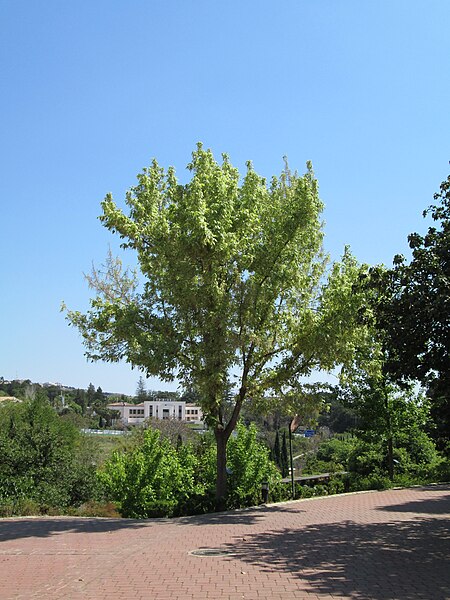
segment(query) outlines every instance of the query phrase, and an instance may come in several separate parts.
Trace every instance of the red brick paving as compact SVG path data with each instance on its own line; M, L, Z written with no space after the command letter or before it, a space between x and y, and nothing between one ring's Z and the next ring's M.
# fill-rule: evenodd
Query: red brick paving
M143 521L108 519L45 518L0 519L0 600L190 600L226 598L232 600L327 600L348 598L362 600L450 600L450 485L443 485L329 497L261 507L254 509L170 520L159 519ZM188 552L199 548L220 548L231 553L220 557L195 557Z

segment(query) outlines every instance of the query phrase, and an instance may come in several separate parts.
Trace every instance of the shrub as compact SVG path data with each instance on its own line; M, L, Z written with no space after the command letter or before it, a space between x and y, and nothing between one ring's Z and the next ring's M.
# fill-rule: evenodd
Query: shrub
M115 504L110 502L89 501L78 507L68 509L67 514L74 516L94 517L115 518L120 518L120 515Z
M60 418L47 400L38 396L34 399L18 404L10 404L0 408L0 454L2 458L0 465L0 502L16 506L16 511L25 500L33 503L47 511L52 507L65 507L88 499L93 490L92 483L95 479L95 467L92 463L93 453L91 448L88 452L84 452L84 440L74 425ZM22 514L26 507L21 507ZM85 456L82 461L83 451Z
M167 438L161 438L160 431L147 429L143 437L143 443L128 451L115 451L110 459L99 472L99 479L104 488L107 497L118 502L120 513L126 517L141 518L171 516L178 513L180 507L189 497L202 491L196 483L195 479L198 463L197 459L190 446L182 446L178 454Z
M357 441L356 438L348 437L344 439L335 437L325 441L318 446L317 459L334 465L339 468L335 470L346 470L348 465L348 459L350 454L353 450Z
M38 515L42 514L41 505L34 500L27 498L11 498L0 502L0 517L8 517L28 515Z
M349 491L372 490L380 490L387 489L392 487L392 483L386 475L379 472L375 472L366 476L362 476L355 474L350 475L349 480Z
M117 502L120 513L126 517L142 518L196 514L214 510L215 498L216 449L213 438L210 434L203 435L195 445L183 444L176 448L167 437L162 437L159 431L149 429L142 433L142 437L120 451L115 451L109 461L104 464L98 475L106 497ZM228 444L227 455L229 471L229 488L226 507L233 508L259 504L261 500L261 483L266 480L275 486L281 477L275 465L269 460L269 450L256 440L257 431L253 425L248 428L239 423L236 434Z
M270 459L270 450L258 441L256 426L252 423L248 428L240 422L236 430L236 435L230 439L227 449L227 464L229 469L227 507L231 508L244 507L259 504L261 500L261 487L263 482L269 482L269 489L281 480L281 476L275 464Z
M438 462L434 467L430 475L432 477L432 481L439 482L450 482L450 458L444 458Z

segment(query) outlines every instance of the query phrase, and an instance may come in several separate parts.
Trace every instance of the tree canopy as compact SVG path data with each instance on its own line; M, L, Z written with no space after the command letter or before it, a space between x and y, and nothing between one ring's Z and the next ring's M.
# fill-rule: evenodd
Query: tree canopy
M217 445L217 496L224 496L226 481L226 444L237 422L243 402L259 400L268 394L299 400L299 377L317 368L331 369L345 358L352 348L351 321L351 277L356 267L348 251L342 262L326 272L327 258L323 251L322 204L311 165L302 177L286 166L280 176L267 181L256 173L250 161L242 179L225 154L220 165L200 143L187 166L192 178L186 185L178 182L173 167L166 171L155 161L138 176L138 183L126 195L127 215L108 194L103 202L101 221L112 232L121 236L123 248L136 250L141 278L122 268L120 260L109 255L104 270L93 269L87 280L97 294L87 312L67 311L68 320L80 330L84 340L87 356L94 360L118 361L124 359L150 376L158 376L164 380L178 379L197 390L207 422L214 429ZM226 420L223 401L231 383L236 391L231 416Z
M372 270L370 281L371 288L376 291L374 304L378 329L383 331L383 342L387 352L384 369L391 379L401 382L416 380L427 386L433 401L433 412L442 444L450 439L450 225L450 176L440 185L440 192L433 197L438 202L424 211L424 216L430 214L436 225L430 226L424 236L414 233L407 237L412 251L412 259L408 264L403 256L395 256L393 268L388 270L378 268Z

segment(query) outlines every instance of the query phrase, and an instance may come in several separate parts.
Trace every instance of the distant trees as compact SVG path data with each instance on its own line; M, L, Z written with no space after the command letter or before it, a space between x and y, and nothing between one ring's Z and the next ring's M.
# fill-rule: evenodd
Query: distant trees
M94 404L95 394L95 386L91 383L89 383L86 393L87 400L89 408L90 406L91 408Z
M286 434L286 430L283 430L282 442L280 445L280 438L279 431L277 428L275 438L274 445L272 449L271 456L272 459L279 469L281 473L282 477L287 477L289 473L289 460L287 446Z
M177 391L157 390L149 390L147 393L147 400L151 400L155 401L158 400L175 401L180 400L180 395Z
M94 406L98 406L106 404L107 400L106 396L105 396L101 387L99 385L96 390L94 396Z
M82 415L86 414L87 405L87 398L86 391L82 389L77 389L74 394L74 396L73 401L80 407Z
M9 381L5 381L3 376L0 381L0 390L4 391L7 396L19 398L25 398L25 390L33 383L29 380L23 380L19 381L17 380Z
M175 401L182 399L186 402L191 402L193 398L198 398L198 395L191 389L181 397L177 391L159 390L147 390L144 378L140 375L137 385L136 392L134 398L134 402L141 403L147 400L154 401L160 400Z
M344 401L339 395L338 388L336 388L328 403L328 410L324 411L320 416L318 422L319 427L328 427L332 434L348 432L354 430L358 427L358 423L359 419L358 414L354 406L350 403Z

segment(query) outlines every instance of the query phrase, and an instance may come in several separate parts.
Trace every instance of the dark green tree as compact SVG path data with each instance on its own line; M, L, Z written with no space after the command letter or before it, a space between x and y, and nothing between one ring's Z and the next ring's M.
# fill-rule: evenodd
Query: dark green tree
M349 432L355 429L358 425L358 415L354 407L350 404L345 403L335 396L328 404L328 410L323 412L320 416L318 422L319 427L328 427L332 433L340 433Z
M94 405L95 395L96 390L95 389L94 384L90 383L87 389L86 395L87 399L88 406L91 407Z
M148 399L148 396L144 379L142 376L140 376L137 385L135 398L137 403L141 403Z
M46 505L55 506L66 506L74 502L88 499L84 494L93 489L95 478L95 466L91 463L95 457L91 449L88 463L84 460L78 461L84 439L75 426L65 419L59 417L46 398L38 394L33 400L1 406L0 412L0 500L7 501L29 498ZM83 486L84 492L77 490L77 486Z
M87 402L87 398L85 390L79 389L77 389L74 395L74 402L81 407L82 415L86 415Z
M423 236L413 232L408 238L413 257L408 264L403 256L396 256L391 270L372 269L369 285L378 291L373 304L376 320L376 326L382 334L385 352L384 371L392 379L401 383L417 380L427 387L432 403L432 413L436 427L436 434L442 448L450 441L450 176L440 185L440 192L434 195L436 203L424 211L424 216L431 215L434 223Z
M103 392L101 387L98 387L95 392L93 401L94 405L99 407L101 406L105 406L107 401L106 398L105 394Z
M280 457L280 463L282 475L283 477L287 477L289 474L289 458L287 446L286 434L286 430L283 430L283 436Z
M277 429L276 433L275 440L272 452L272 459L277 465L281 470L281 453L279 436L279 432Z
M187 403L195 404L199 404L200 402L200 395L196 389L191 385L187 385L184 389L180 399Z
M156 401L161 400L176 401L180 399L179 393L175 391L159 390L149 390L147 393L147 399Z

